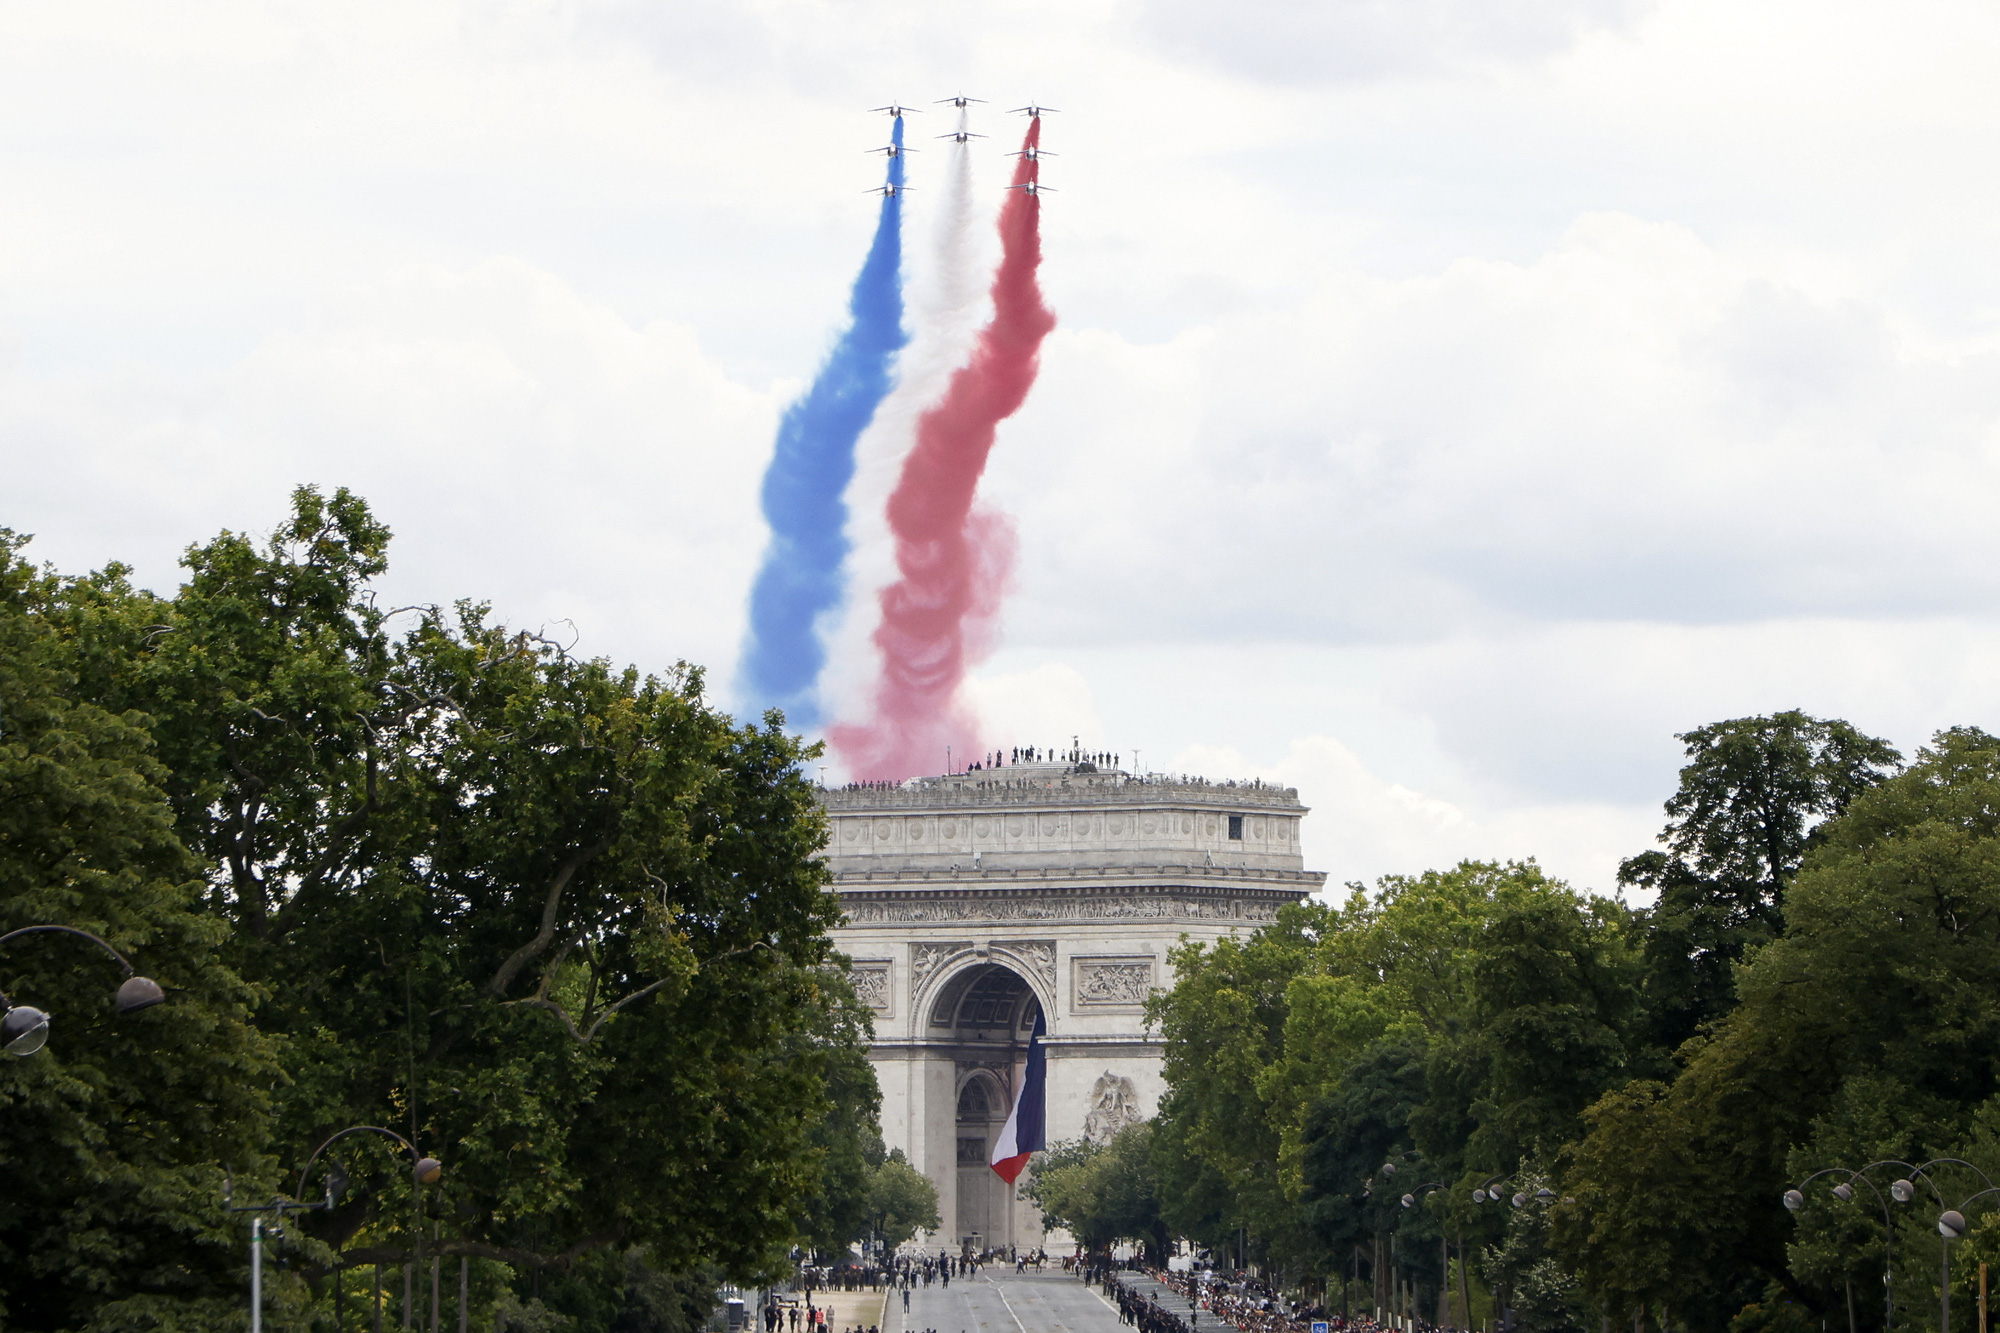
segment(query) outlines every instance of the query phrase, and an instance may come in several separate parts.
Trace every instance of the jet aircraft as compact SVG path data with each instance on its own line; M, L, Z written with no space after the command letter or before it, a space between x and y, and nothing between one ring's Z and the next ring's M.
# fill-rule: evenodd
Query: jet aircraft
M1042 193L1049 192L1056 192L1051 188L1034 181L1029 181L1021 184L1009 186L1008 189L1018 189L1031 196L1037 196Z
M871 113L876 112L885 112L898 119L907 112L920 112L921 108L908 107L895 104L870 109Z
M960 144L967 144L971 138L986 136L967 131L957 131L957 132L936 136L941 139L951 139Z
M1030 161L1038 161L1045 157L1057 155L1035 147L1030 147L1007 155L1023 158Z
M893 144L864 151L871 153L881 152L891 158L897 157L907 152L918 150Z
M1014 109L1010 114L1027 114L1034 118L1045 114L1054 113L1058 109L1032 104L1023 107Z
M969 103L983 103L985 99L970 98L963 95L959 95L954 97L945 99L939 99L936 104L942 105L948 103L960 109L966 109Z
M889 198L906 192L910 187L906 185L900 186L892 182L866 191L864 193L879 194Z

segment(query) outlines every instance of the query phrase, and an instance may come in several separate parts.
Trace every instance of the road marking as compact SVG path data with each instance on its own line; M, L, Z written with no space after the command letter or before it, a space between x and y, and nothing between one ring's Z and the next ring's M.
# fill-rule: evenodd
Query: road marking
M993 1282L990 1276L982 1274L982 1279L988 1283L999 1297L1020 1333L1026 1333L1025 1326L1015 1312L1011 1303L999 1284Z

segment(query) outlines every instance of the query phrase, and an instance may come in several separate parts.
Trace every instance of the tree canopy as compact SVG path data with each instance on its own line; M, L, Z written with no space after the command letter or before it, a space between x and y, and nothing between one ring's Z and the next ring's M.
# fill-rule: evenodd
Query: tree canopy
M0 686L2 817L25 822L7 845L6 919L98 923L176 987L173 1004L129 1027L86 1021L89 967L80 953L9 946L4 985L59 996L77 1021L39 1059L0 1065L0 1095L71 1111L77 1147L125 1112L176 1126L144 1150L123 1134L98 1152L173 1175L181 1247L214 1244L223 1171L245 1191L315 1192L336 1163L352 1180L334 1211L306 1216L295 1266L304 1271L407 1257L422 1215L426 1249L573 1281L597 1252L643 1252L649 1270L757 1276L803 1239L843 1245L865 1225L877 1094L863 1052L871 1028L826 937L839 912L816 857L825 822L802 769L810 755L776 718L740 727L704 701L702 672L684 663L654 675L579 656L545 635L504 626L480 603L386 610L376 595L390 536L357 496L304 489L268 542L226 532L186 553L187 582L170 598L135 590L119 566L76 579L30 570L8 545ZM97 1291L24 1315L27 1264L0 1264L10 1327L67 1329L107 1302L210 1289L231 1270L223 1259L167 1270L127 1262L108 1228ZM343 1139L299 1186L310 1153L336 1129L386 1125L447 1162L442 1182L419 1202L386 1139ZM10 1213L0 1244L21 1254L115 1199L111 1190ZM89 1059L117 1074L47 1082ZM150 1231L176 1232L170 1208Z
M1307 1284L1396 1273L1433 1301L1444 1295L1443 1247L1464 1243L1472 1279L1524 1329L1580 1329L1637 1316L1692 1329L1806 1329L1835 1314L1880 1329L1886 1307L1854 1295L1880 1290L1885 1237L1864 1182L1849 1203L1829 1192L1846 1170L1885 1160L1965 1159L1974 1167L1936 1166L1928 1205L1893 1212L1899 1323L1934 1319L1940 1257L1934 1223L1944 1200L1978 1195L2000 1158L2000 741L1975 727L1944 730L1911 761L1846 723L1791 711L1694 729L1659 849L1625 861L1624 884L1655 895L1645 907L1576 892L1529 863L1476 862L1353 888L1343 904L1301 903L1249 938L1180 949L1174 988L1152 1006L1167 1046L1168 1092L1152 1132L1150 1162L1169 1227L1216 1247L1247 1234L1251 1258ZM1980 1195L1961 1260L2000 1255L1999 1195ZM1781 1196L1821 1168L1841 1168L1812 1189L1795 1217Z

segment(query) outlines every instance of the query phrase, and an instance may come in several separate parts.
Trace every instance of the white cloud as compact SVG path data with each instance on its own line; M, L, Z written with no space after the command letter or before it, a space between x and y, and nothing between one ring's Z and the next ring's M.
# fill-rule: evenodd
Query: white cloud
M0 9L0 433L8 467L0 517L70 569L123 557L163 585L181 548L221 527L268 528L295 481L356 485L395 526L398 597L489 597L515 623L574 622L584 649L661 667L685 654L730 678L747 581L765 539L754 501L777 410L822 354L872 224L878 104L984 95L981 198L993 202L1019 102L1051 102L1046 282L1061 319L1038 390L995 450L987 494L1017 516L1023 557L1005 645L974 691L999 744L1044 743L1099 726L1101 749L1238 755L1327 792L1308 849L1339 876L1531 851L1593 886L1651 834L1678 757L1671 733L1720 717L1798 704L1913 745L1935 726L1982 719L1999 659L2000 223L1999 15L1967 0L1886 7L1847 0L1542 0L1509 8L1436 0L1199 7L1172 0L1002 0L974 11L898 0L358 2L336 7L85 0ZM919 249L943 153L912 158L912 253Z
M996 751L1009 751L1019 746L1054 751L1068 748L1073 742L1092 752L1103 747L1104 728L1088 679L1074 668L1061 662L1046 662L1030 670L979 675L969 680L967 693Z
M256 532L276 526L292 484L345 485L368 497L396 533L390 587L398 600L448 602L460 596L491 597L510 624L577 623L584 652L604 651L610 638L657 668L682 658L726 663L735 652L754 546L756 485L776 417L772 401L723 377L687 329L663 323L637 330L544 273L497 259L466 270L408 270L344 294L309 326L275 334L227 372L178 383L136 370L40 378L17 371L0 380L0 429L19 452L10 506L42 531L34 553L74 569L130 553L146 583L170 589L179 548L225 527Z
M1456 65L1543 58L1566 50L1587 31L1622 28L1651 6L1636 0L1535 0L1502 6L1473 0L1248 0L1226 7L1189 0L1150 0L1140 6L1141 28L1176 56L1217 65L1247 78L1309 83L1431 72Z
M1518 809L1478 812L1379 777L1336 738L1311 735L1297 738L1276 762L1258 764L1230 748L1195 746L1173 755L1166 770L1219 778L1256 778L1296 789L1310 810L1300 843L1308 868L1328 872L1328 893L1338 898L1347 883L1373 884L1380 876L1446 868L1462 860L1536 860L1550 873L1584 891L1613 894L1616 861L1649 846L1660 821L1640 809L1588 802L1554 802Z

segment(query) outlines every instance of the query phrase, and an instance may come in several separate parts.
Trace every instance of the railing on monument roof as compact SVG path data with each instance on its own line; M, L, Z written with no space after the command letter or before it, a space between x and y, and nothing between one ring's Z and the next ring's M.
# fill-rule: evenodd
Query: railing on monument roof
M1141 775L1098 769L1091 765L1022 764L944 775L913 778L901 783L854 783L822 789L822 801L831 809L958 807L968 805L1073 803L1080 799L1094 803L1159 805L1183 804L1298 808L1298 790L1253 779L1217 781L1193 775L1152 773Z

